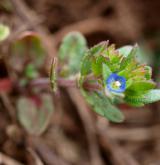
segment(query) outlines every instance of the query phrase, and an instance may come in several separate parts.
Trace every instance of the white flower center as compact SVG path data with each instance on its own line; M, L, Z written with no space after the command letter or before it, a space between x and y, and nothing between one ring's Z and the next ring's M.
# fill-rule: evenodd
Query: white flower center
M121 85L122 84L118 81L115 81L114 84L115 86L120 87Z
M112 88L115 89L119 89L119 88L121 85L122 84L118 81L114 81L112 84Z

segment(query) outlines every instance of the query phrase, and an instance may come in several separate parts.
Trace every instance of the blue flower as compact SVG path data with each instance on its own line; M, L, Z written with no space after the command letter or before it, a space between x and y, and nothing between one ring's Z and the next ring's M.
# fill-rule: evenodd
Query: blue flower
M112 73L107 79L106 81L106 85L108 89L110 92L121 93L125 91L126 87L126 79L124 77L120 76L119 77L116 73Z

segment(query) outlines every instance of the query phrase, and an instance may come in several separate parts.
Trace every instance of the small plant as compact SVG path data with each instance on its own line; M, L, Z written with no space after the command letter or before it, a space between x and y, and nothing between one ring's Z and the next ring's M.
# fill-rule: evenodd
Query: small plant
M80 33L76 32L72 32L65 36L60 47L58 55L60 69L57 69L56 64L56 60L54 60L51 66L50 79L51 84L52 88L56 92L57 87L60 79L66 81L75 82L77 86L86 100L92 107L95 112L100 115L105 117L109 120L115 122L122 122L124 119L123 113L117 108L116 104L125 103L137 107L160 100L160 89L155 89L156 83L151 79L152 73L152 68L143 63L142 62L141 54L138 46L126 46L116 49L114 44L111 44L107 41L102 42L89 49L87 46L85 38Z
M21 34L11 45L11 50L12 56L8 59L8 63L12 69L12 70L17 76L16 80L18 85L18 89L24 89L20 91L19 90L20 94L16 102L17 113L17 117L20 123L25 129L29 134L38 135L42 135L40 134L44 133L48 126L52 117L54 110L53 100L52 97L51 93L46 90L44 90L34 85L30 86L30 83L34 80L39 78L44 77L43 71L42 67L44 66L45 57L46 53L41 40L38 34L34 32L26 31Z
M110 45L108 41L102 42L89 49L87 47L85 38L80 33L76 32L72 32L65 36L60 47L59 52L59 63L61 67L60 71L57 74L55 60L52 64L50 78L52 89L57 87L59 78L64 78L64 82L70 79L71 85L73 81L77 82L77 86L86 100L92 107L95 112L100 115L105 117L109 120L115 122L122 122L124 119L123 113L118 109L116 105L121 103L125 103L136 107L140 107L146 104L154 102L160 100L160 89L155 89L156 83L151 79L152 73L152 68L143 63L142 62L141 54L138 46L126 46L116 49L114 44Z

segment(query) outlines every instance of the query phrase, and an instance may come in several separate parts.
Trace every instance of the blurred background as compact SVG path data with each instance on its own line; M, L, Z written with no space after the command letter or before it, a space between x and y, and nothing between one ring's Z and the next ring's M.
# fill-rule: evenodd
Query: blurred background
M157 83L160 88L160 0L133 0L135 1L127 0L0 0L0 23L7 25L10 29L10 34L6 40L0 43L0 149L0 164L5 165L112 165L160 165L160 102L148 105L142 108L135 108L124 105L119 105L126 117L126 121L121 124L116 124L110 123L102 117L96 115L85 102L81 96L78 90L63 87L59 87L59 93L55 96L51 91L47 79L52 58L56 56L58 48L64 35L71 31L79 31L86 37L89 48L101 41L108 40L112 43L115 43L117 48L124 45L133 45L137 43L141 46L144 56L145 61L153 67L153 78Z

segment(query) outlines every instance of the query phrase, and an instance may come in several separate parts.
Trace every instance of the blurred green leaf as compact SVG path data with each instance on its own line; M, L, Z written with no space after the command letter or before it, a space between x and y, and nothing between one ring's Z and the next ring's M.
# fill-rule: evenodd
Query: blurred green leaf
M2 41L6 39L9 35L10 34L10 30L8 26L1 24L0 25L0 41Z
M26 63L29 64L31 63L31 65L33 64L35 69L37 70L41 68L43 65L45 61L46 56L44 55L46 54L41 40L38 34L37 34L33 32L24 32L12 45L12 55L9 60L9 62L13 69L21 73L22 72L27 69L25 69L26 66L27 68ZM30 65L29 68L31 68Z
M123 121L124 120L124 116L123 115L118 108L117 108L113 105L111 103L107 97L102 94L95 92L90 93L86 91L84 95L88 103L92 106L94 111L100 115L106 117L109 121L116 122L118 123Z
M50 95L46 94L41 94L40 97L40 101L39 106L37 105L36 104L35 100L32 99L27 97L23 97L19 98L18 103L17 101L18 118L23 127L31 134L38 135L42 134L46 129L49 123L52 116L53 110L54 109L53 105L52 98Z
M32 79L37 78L39 74L38 73L34 64L31 63L29 64L25 67L25 76L30 79Z
M71 32L65 36L60 47L59 52L59 57L60 61L64 66L64 64L68 64L68 74L70 75L78 73L80 71L80 67L81 61L87 48L86 43L86 41L84 37L81 33L77 32Z

